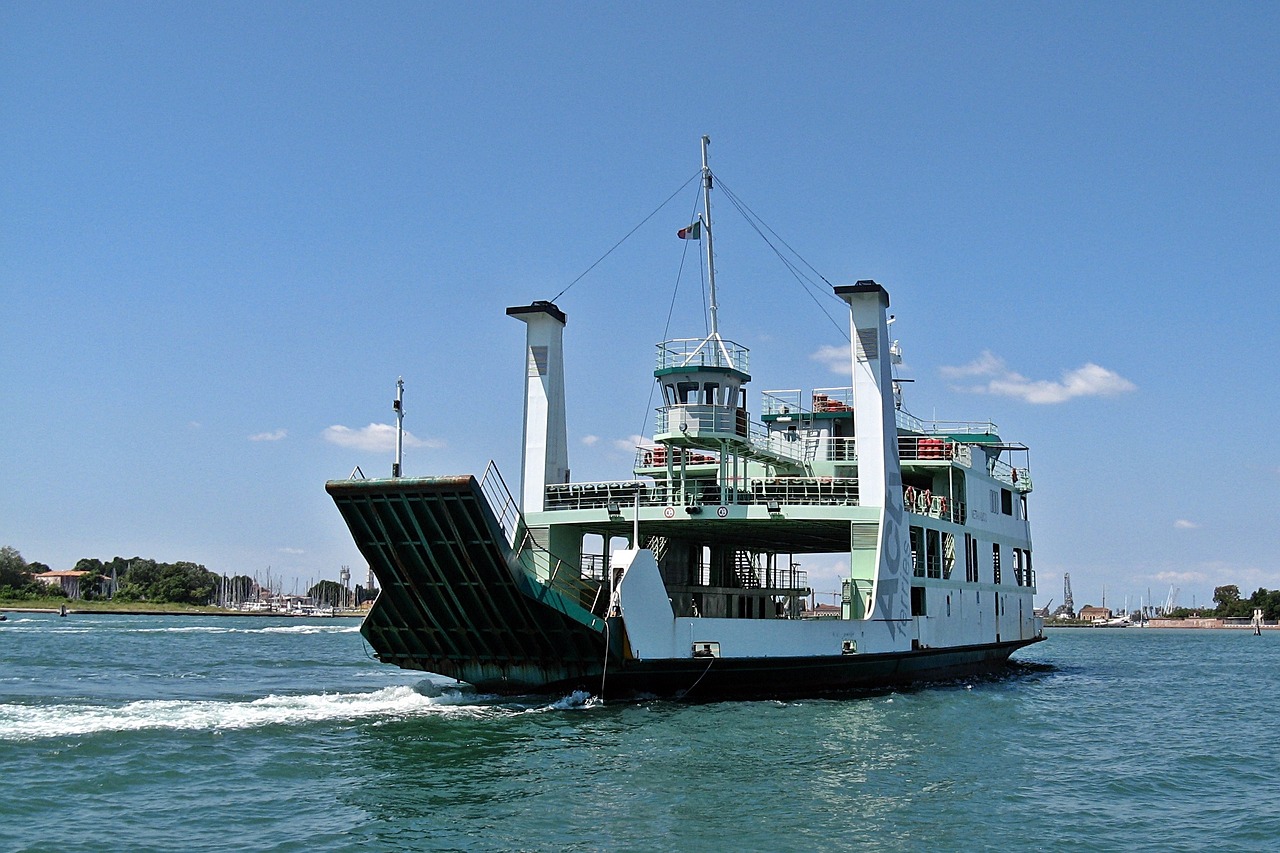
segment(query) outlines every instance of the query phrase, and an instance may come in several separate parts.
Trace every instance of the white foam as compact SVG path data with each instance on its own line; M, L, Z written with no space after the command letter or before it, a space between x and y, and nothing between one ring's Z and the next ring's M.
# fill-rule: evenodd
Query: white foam
M592 708L602 704L598 698L591 695L588 691L577 690L547 706L553 710L568 710Z
M480 712L475 696L447 695L428 698L409 686L395 686L368 693L348 693L271 696L243 701L143 700L116 707L78 704L45 705L0 704L0 741L91 735L95 733L152 730L234 730L276 725L301 725L327 721L377 718L398 719L436 714Z
M307 634L352 633L359 632L359 625L289 625L287 626L268 626L256 628L240 628L220 626L180 626L170 627L125 629L137 633L195 633L218 634Z

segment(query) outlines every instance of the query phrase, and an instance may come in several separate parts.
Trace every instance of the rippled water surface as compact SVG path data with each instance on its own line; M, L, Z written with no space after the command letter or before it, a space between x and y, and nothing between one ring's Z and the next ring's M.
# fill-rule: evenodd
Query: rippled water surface
M1280 730L1275 709L1280 681L1280 631L1256 637L1245 631L1051 630L1049 641L1023 651L1009 676L843 698L782 702L601 704L582 695L505 700L469 693L370 661L354 621L261 618L9 615L0 637L0 850L717 850L864 849L889 850L1058 850L1082 844L1101 850L1273 850L1280 838Z

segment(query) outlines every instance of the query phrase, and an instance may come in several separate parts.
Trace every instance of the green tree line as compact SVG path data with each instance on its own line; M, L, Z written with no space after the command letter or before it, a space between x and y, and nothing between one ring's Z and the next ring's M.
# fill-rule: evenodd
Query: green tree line
M1213 598L1216 604L1214 615L1225 618L1234 617L1252 617L1255 609L1262 609L1264 619L1273 620L1280 619L1280 590L1270 591L1261 587L1248 598L1243 598L1238 586L1233 584L1216 587Z
M107 562L94 558L85 558L76 563L74 570L88 572L80 580L81 597L88 599L103 597L113 574L116 579L115 599L129 601L173 602L203 605L211 602L220 577L201 565L184 561L165 563L141 557L125 558L117 557ZM42 563L28 563L15 547L0 547L0 599L23 599L63 597L62 589L35 581L35 575L50 570Z

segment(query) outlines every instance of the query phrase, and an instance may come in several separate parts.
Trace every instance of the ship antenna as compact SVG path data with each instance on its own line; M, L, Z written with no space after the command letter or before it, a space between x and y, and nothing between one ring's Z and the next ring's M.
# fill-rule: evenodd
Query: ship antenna
M402 467L403 437L403 421L404 417L403 402L403 396L404 384L403 377L399 377L396 384L397 390L396 397L393 402L393 408L397 417L397 424L395 458L392 470L392 477L397 478L401 477Z
M715 276L711 214L710 194L713 183L708 157L709 136L703 135L701 139L702 172L703 184L703 213L701 217L706 235L706 261L708 270L710 333L712 337L718 338L717 301L715 282Z

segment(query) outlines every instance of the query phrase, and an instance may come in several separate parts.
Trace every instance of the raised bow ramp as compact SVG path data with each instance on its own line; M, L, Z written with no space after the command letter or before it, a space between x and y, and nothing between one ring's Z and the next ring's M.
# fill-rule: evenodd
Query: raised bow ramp
M442 674L502 693L559 685L573 686L599 676L605 653L605 622L590 612L594 599L588 586L558 586L540 581L525 561L528 552L515 553L475 476L330 481L325 485L382 586L382 592L360 628L380 661L405 668Z

